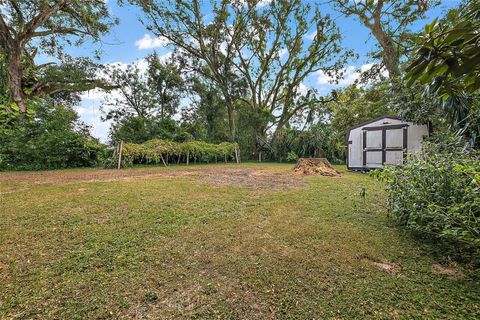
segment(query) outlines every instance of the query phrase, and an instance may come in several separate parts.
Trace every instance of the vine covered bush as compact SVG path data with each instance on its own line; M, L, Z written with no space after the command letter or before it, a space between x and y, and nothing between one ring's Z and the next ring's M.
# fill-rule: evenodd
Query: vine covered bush
M235 154L238 147L237 143L229 143L225 142L220 144L212 144L201 141L192 141L180 143L166 140L157 139L153 139L140 144L129 143L123 144L122 153L122 166L129 166L135 163L153 163L155 164L162 163L166 165L171 161L178 163L183 162L188 164L191 161L195 162L199 161L206 162L216 161L220 160L225 162L229 159L235 159ZM118 154L114 153L113 162L117 161Z
M403 225L421 235L440 240L455 256L463 258L472 258L477 264L480 260L480 155L478 151L463 146L452 141L438 143L425 143L423 153L411 156L403 166L387 166L384 171L374 173L387 183L390 212L399 224Z

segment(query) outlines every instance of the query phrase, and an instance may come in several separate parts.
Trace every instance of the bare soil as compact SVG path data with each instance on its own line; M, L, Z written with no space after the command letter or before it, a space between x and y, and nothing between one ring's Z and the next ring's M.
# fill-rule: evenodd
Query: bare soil
M459 277L463 276L463 272L459 269L457 265L446 266L439 264L434 264L432 267L434 273L438 274L445 275L452 277Z
M9 172L0 174L0 183L55 184L66 184L86 182L115 181L151 177L165 177L169 178L182 177L191 177L199 183L217 186L229 186L245 188L255 190L280 190L296 188L304 188L309 186L303 182L301 177L292 174L291 170L282 168L278 169L252 168L229 166L210 166L206 167L189 168L185 167L167 168L140 168L116 170L114 169L83 169L54 171L32 172ZM1 193L8 193L20 191L26 189L21 187L15 186L15 187L1 190Z
M396 273L400 271L401 271L401 267L399 265L389 262L365 255L361 255L356 258L358 259L365 262L375 266L381 269L390 273Z

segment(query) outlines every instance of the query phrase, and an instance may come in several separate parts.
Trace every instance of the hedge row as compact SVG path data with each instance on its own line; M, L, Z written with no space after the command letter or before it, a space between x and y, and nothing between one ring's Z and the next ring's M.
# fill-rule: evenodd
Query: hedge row
M122 146L122 166L129 166L135 163L162 163L166 166L172 160L178 163L182 162L188 164L192 159L194 162L201 161L207 162L221 160L226 162L229 159L235 159L238 146L236 143L229 143L225 142L220 144L212 144L201 141L195 141L179 143L166 140L154 139L141 144L125 143ZM114 162L117 162L119 148L116 148L114 155Z

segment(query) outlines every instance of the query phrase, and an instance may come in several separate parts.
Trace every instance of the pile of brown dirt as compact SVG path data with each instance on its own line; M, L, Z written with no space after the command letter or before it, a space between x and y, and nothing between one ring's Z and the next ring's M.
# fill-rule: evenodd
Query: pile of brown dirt
M299 158L296 165L294 168L294 172L299 174L308 175L336 176L340 175L340 172L331 165L327 159L323 158Z

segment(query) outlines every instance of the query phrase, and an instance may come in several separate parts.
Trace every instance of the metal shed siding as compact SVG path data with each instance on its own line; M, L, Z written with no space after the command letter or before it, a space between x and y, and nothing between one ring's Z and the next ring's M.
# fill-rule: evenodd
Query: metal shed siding
M406 122L394 117L384 116L351 128L348 132L347 141L348 154L347 161L348 168L353 169L366 169L382 167L384 162L391 163L401 163L403 160L403 151L399 150L393 150L382 154L382 148L383 144L400 149L402 149L405 142L408 153L416 152L421 150L421 143L424 136L428 136L428 126L424 125L417 125L410 122ZM364 147L364 138L366 130L370 130L368 136L367 143ZM402 133L406 125L407 135L404 143ZM370 151L365 154L367 164L364 162L364 149L366 146ZM390 129L383 131L378 128L388 126Z

